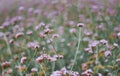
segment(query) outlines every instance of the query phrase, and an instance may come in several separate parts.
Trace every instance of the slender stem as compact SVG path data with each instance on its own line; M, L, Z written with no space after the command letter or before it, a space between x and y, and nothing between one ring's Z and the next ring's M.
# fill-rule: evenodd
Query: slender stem
M53 62L52 67L52 73L54 71L56 62ZM56 50L54 46L53 44L54 50L58 51L57 50L57 44L55 42Z
M36 49L32 57L29 62L28 67L30 66L30 62L33 60L34 60L35 55L37 54L37 50ZM26 72L28 69L27 67L27 69Z
M80 28L79 27L79 32L78 43L76 52L74 57L73 64L71 67L71 71L72 70L75 64L77 57L78 53L81 40L81 33L82 29Z
M96 66L100 65L99 64L99 60L98 55L99 52L98 51L98 46L96 46L96 58L95 62ZM98 67L96 70L96 73L98 73L98 69L99 71Z
M55 48L54 43L49 39L53 48L55 52L56 55L57 53L57 48ZM53 62L52 67L52 72L53 72L55 68L55 63L57 62ZM48 38L50 38L49 34L47 34ZM55 42L55 44L56 44L56 43ZM57 47L57 46L56 45L56 47Z
M23 76L22 70L19 71L20 76ZM19 62L17 61L18 66L21 66Z
M50 40L50 37L48 33L47 35L48 37L54 50L56 55L57 53L57 51L54 45L53 44L52 40Z
M96 48L96 59L95 63L98 64L98 45Z
M53 62L52 65L52 73L54 71L55 67L55 62Z
M46 76L46 74L44 70L42 65L40 64L39 64L41 68L42 72L43 70L44 76Z
M4 33L4 38L7 45L7 53L8 51L9 55L13 55L12 54L9 43L8 44L8 40L5 34Z

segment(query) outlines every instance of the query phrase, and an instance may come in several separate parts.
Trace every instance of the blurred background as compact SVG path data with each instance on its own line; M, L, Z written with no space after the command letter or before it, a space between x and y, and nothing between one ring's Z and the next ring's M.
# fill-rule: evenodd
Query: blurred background
M0 0L0 63L4 63L4 61L10 61L12 65L10 66L13 71L13 76L19 76L17 71L15 66L19 63L22 57L25 56L29 58L27 59L33 59L35 60L40 54L44 53L43 47L46 51L44 52L52 56L56 53L54 53L55 49L53 48L50 40L53 40L53 44L54 44L58 54L60 54L64 56L64 58L54 64L55 67L52 70L52 63L42 63L45 65L45 71L47 72L47 76L48 76L54 72L55 70L59 70L65 66L69 70L72 64L73 66L73 58L75 57L75 53L78 42L79 29L77 26L78 23L81 23L86 26L82 28L81 35L82 36L81 40L81 44L79 50L83 52L78 52L78 55L76 59L77 63L74 65L76 65L73 70L77 71L81 74L83 73L82 72L90 68L94 71L94 76L98 76L96 75L99 71L100 72L105 76L107 76L109 72L113 74L116 76L120 66L120 64L116 62L115 61L120 58L119 50L120 50L119 48L116 49L120 43L118 36L120 36L120 0ZM95 64L95 60L96 54L91 52L85 51L85 50L88 46L91 49L90 45L97 45L96 41L100 41L101 40L109 43L105 46L103 46L99 47L98 51L99 55L100 66L96 65ZM35 61L27 61L25 65L28 69L29 70L25 70L24 75L31 72L31 68L35 67L37 66L33 66L37 64ZM0 73L3 73L7 71L5 66L0 66ZM106 53L111 56L107 58L104 54L107 50L110 53ZM89 64L84 68L86 69L81 68L83 63ZM46 30L51 32L49 38L46 34ZM37 47L37 52L35 57L34 53ZM59 38L55 40L54 40L57 36ZM11 55L9 55L10 50L11 51ZM97 71L95 70L98 68L100 69ZM93 48L93 52L95 51ZM21 66L24 64L20 64ZM48 69L46 69L47 66ZM29 45L32 44L34 45ZM112 47L115 46L114 48Z

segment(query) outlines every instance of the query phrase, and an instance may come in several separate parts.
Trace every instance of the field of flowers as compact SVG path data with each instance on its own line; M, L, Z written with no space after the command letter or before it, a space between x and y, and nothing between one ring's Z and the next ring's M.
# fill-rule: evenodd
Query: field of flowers
M3 4L1 0L0 1L0 15L0 76L120 76L120 0L25 0L27 1L21 0L2 0L8 2ZM16 1L13 4L12 1Z

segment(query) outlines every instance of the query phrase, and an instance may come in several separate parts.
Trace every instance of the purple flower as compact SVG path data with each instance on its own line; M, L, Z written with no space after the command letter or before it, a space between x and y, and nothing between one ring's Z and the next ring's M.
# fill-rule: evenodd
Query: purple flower
M31 71L33 72L37 72L39 70L36 68L32 68Z
M106 50L108 51L105 51L105 57L111 56L112 54L110 50Z
M23 63L27 60L27 57L22 57L20 62Z

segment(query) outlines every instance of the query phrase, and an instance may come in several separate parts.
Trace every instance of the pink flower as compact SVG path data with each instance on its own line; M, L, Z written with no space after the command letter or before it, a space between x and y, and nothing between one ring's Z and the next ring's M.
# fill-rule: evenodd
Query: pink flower
M68 31L71 31L69 32L73 34L76 33L76 29L74 28L72 28Z
M92 31L88 31L84 33L86 34L84 35L89 36L90 36L94 33Z
M93 47L92 48L97 46L99 43L99 41L91 41L89 45L89 47Z
M12 69L8 69L7 73L10 74L12 74L13 70Z
M54 55L55 58L59 59L63 58L63 55Z
M93 53L92 48L88 47L90 48L85 48L85 51L89 53Z
M48 28L44 30L44 34L47 34L51 32L53 30L51 30Z
M113 44L114 47L118 47L118 44L116 43Z
M120 37L120 32L116 34L118 35L116 36Z
M28 48L32 48L37 49L40 47L37 41L32 41L34 42L29 42L27 45Z
M104 45L105 45L109 42L108 41L103 39L99 41L101 42L100 43Z
M40 14L41 11L38 9L36 9L36 11L35 9L33 13L36 15Z
M38 63L43 62L44 58L41 56L37 58L36 61Z
M79 27L83 27L86 26L82 23L78 23L77 26Z
M120 62L120 58L118 58L117 60L116 58L116 62Z
M23 12L25 8L22 6L21 5L18 9L18 11L22 12L22 10Z
M34 8L29 8L28 11L29 14L32 14L34 10Z
M83 62L82 67L83 70L87 68L87 64L85 62L84 64Z
M29 31L26 32L27 35L31 35L33 32L29 30Z
M37 72L39 70L36 68L32 68L31 71L33 72Z
M21 63L24 63L27 59L27 57L22 57L21 59Z
M102 74L100 73L98 73L98 76L102 76Z
M62 76L61 72L59 71L55 71L49 76Z
M1 65L1 66L5 68L10 66L11 64L11 62L5 61L6 62L2 62Z
M42 22L40 23L36 26L35 25L35 30L39 30L40 28L45 26L45 23Z
M16 34L15 37L16 38L23 36L25 34L22 32L20 32Z
M4 29L4 26L0 26L0 30Z
M3 23L2 26L4 27L8 27L10 24L11 23L7 21Z
M112 73L108 73L108 76L112 76Z
M65 67L63 68L59 71L55 71L49 76L65 76L63 75L68 76L66 75L73 76L79 76L79 73L75 71L71 71L67 70Z
M57 34L53 34L52 39L58 38L60 36Z
M39 33L39 35L41 38L45 38L47 35L43 33Z
M111 51L107 50L109 51L105 51L105 57L111 56L112 55Z
M82 73L82 75L91 76L92 76L93 71L90 69L87 70Z
M13 44L14 42L13 38L12 40L11 38L9 41L10 44Z
M66 75L67 73L67 69L65 67L60 70L63 75Z
M2 76L7 76L7 74L4 70L2 73Z
M52 62L54 62L58 60L54 57L50 57L49 60Z

